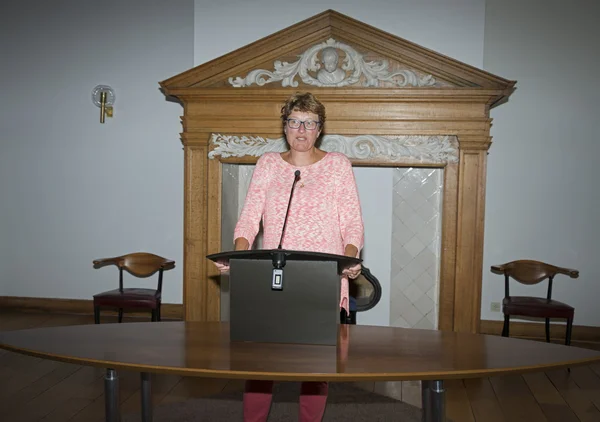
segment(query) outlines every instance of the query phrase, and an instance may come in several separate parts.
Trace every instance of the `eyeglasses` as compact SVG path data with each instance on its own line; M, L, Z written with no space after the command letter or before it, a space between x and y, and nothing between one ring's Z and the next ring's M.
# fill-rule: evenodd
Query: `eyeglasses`
M320 122L311 120L303 121L296 119L291 118L293 119L288 119L286 120L288 127L292 128L293 129L299 129L301 125L304 125L305 130L315 130L320 124Z

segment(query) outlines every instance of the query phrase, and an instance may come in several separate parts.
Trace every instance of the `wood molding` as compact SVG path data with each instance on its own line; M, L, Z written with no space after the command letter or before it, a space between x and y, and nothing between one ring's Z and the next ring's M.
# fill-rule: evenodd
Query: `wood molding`
M73 299L47 298L27 297L0 296L0 309L15 308L21 310L55 313L76 314L93 315L93 300ZM171 304L163 303L161 306L161 318L179 320L183 319L183 304ZM140 316L149 317L150 312L129 311L124 315L129 316ZM103 309L101 314L113 315L117 315L117 310Z
M545 327L544 323L531 322L511 321L510 326L510 336L535 339L545 339ZM600 327L574 325L572 333L572 341L589 342L600 343ZM480 334L501 335L504 321L480 320ZM550 335L551 339L564 342L566 332L566 324L550 323Z
M261 64L272 63L287 56L295 57L298 51L318 42L332 38L339 39L378 55L405 63L406 65L450 82L459 87L482 87L505 90L514 86L513 82L436 52L332 10L328 10L320 14L311 17L213 60L195 67L161 82L162 87L168 95L178 96L175 90L179 88L212 87L217 86L229 77L234 77L248 71Z

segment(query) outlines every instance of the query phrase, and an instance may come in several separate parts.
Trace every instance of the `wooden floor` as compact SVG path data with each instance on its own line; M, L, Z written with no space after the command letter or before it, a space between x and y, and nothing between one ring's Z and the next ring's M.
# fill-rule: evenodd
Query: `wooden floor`
M543 421L562 422L581 421L600 422L600 364L572 368L570 374L565 369L522 375L512 375L470 380L445 381L447 416L455 422L534 422ZM103 382L104 370L29 357L0 349L0 421L49 421L99 422L104 420ZM152 375L153 402L155 406L228 391L241 391L244 382L163 375ZM0 310L0 331L52 326L93 324L93 316L63 315ZM121 411L125 413L140 411L139 373L120 371ZM361 383L362 387L391 396L403 394L397 383ZM403 400L419 406L419 395L404 393ZM600 349L600 345L588 344L573 344L577 346ZM107 317L102 322L117 322L111 317Z

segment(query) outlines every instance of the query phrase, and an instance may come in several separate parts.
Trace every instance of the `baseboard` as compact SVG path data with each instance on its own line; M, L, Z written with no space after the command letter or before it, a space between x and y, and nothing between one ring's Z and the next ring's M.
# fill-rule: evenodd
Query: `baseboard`
M28 311L36 311L40 312L93 315L93 300L71 299L47 298L24 297L0 296L0 309L5 309L10 308ZM183 320L183 304L171 304L163 303L161 306L161 319L166 319ZM150 312L128 311L126 316L142 316L147 317ZM103 309L102 314L113 315L117 315L117 310Z
M509 333L511 337L518 337L540 339L545 339L545 323L513 321L511 320ZM571 337L572 341L600 343L600 327L584 326L573 325L573 328ZM501 335L503 326L503 321L482 320L480 323L480 334L486 334ZM566 333L566 324L556 324L550 323L550 336L552 340L564 341Z
M93 300L25 297L0 296L0 309L10 308L28 311L93 315ZM510 337L519 337L541 339L545 339L545 329L543 323L512 321L510 327ZM600 327L573 325L572 341L600 343ZM162 319L183 320L183 305L162 303L161 314ZM480 325L480 333L485 334L500 335L502 331L503 321L481 320ZM550 334L552 339L559 341L564 341L565 335L565 324L551 324ZM147 316L148 312L127 312L127 316ZM118 312L107 309L103 313L116 315Z

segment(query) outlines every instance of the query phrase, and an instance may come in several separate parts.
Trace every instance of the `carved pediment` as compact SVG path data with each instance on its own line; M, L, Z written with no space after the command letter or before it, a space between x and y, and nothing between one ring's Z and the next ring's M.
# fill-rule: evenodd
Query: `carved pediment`
M329 38L327 41L315 44L298 56L296 61L290 62L275 61L271 70L265 69L256 69L251 71L244 77L230 77L228 81L231 86L241 88L254 85L261 86L272 84L284 87L297 87L301 84L319 87L349 87L358 85L364 87L436 87L452 85L433 76L408 67L394 60L378 57L372 53L361 53L351 45Z
M437 53L331 10L322 13L216 59L188 70L160 83L166 93L177 96L182 90L212 88L242 89L248 87L271 89L290 87L345 88L478 88L498 90L508 90L514 83L443 55Z

